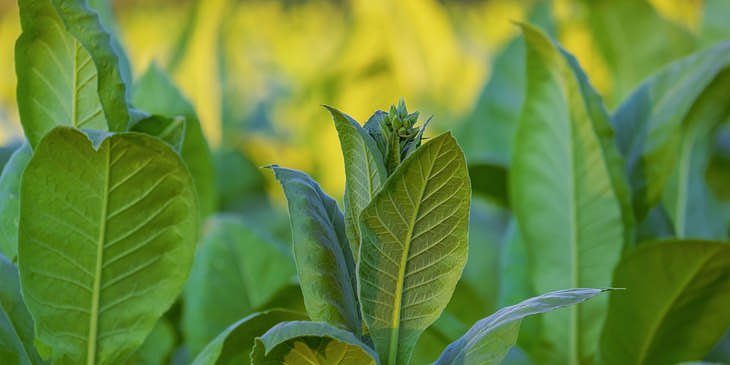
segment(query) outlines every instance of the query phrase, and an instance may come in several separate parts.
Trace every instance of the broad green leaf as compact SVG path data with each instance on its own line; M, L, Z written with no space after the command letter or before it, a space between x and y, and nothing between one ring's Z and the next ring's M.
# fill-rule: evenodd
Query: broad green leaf
M98 14L100 23L111 36L111 47L119 58L119 69L120 77L126 85L132 85L132 73L130 63L119 40L119 31L116 23L114 19L113 9L113 0L87 0L87 5ZM126 96L129 97L131 90L127 86L126 91Z
M25 133L32 147L36 147L43 135L55 127L61 125L117 131L125 130L129 121L129 115L125 97L125 88L118 70L118 59L111 46L110 37L101 26L95 13L87 8L82 0L22 0L18 3L23 31L16 44L15 61L18 84L17 96L19 112Z
M184 117L180 117L170 118L162 116L152 115L136 122L130 127L130 131L144 133L161 139L169 144L176 152L180 152L184 142L186 122Z
M683 142L683 127L695 109L701 106L703 92L718 80L719 75L730 66L730 42L725 42L708 49L695 53L664 68L645 81L618 107L611 120L616 132L616 144L625 158L625 170L631 187L633 206L637 219L642 220L651 208L658 203L677 162L680 158L680 148ZM706 102L720 104L722 99L727 103L730 96L726 93Z
M183 330L191 354L195 356L214 338L229 325L259 309L276 295L278 291L289 283L296 274L294 263L284 247L278 247L275 243L244 223L240 216L228 215L218 215L210 218L205 225L203 238L199 245L189 279L184 291Z
M710 161L714 147L714 143L719 123L725 121L730 115L730 69L720 73L716 78L703 92L686 117L681 130L681 141L676 145L679 150L674 165L674 171L668 180L663 197L663 202L674 224L674 231L677 238L727 239L728 220L730 209L715 198L705 181L704 175Z
M557 291L531 298L513 306L503 308L491 315L479 321L457 341L449 345L435 364L440 365L474 364L487 365L491 364L498 365L506 355L509 349L516 343L519 332L520 320L525 317L580 303L594 297L606 289L584 289L580 288Z
M358 268L358 283L362 312L381 360L385 364L407 364L420 334L438 318L450 299L467 259L468 223L471 190L465 159L463 153L449 132L431 139L402 162L362 213L360 219L362 238Z
M278 323L282 322L302 320L306 320L305 316L297 313L281 310L271 310L252 314L232 324L211 341L195 359L191 365L229 365L249 363L250 354L255 342L255 338L261 336Z
M292 234L292 242L297 270L308 315L314 321L325 322L337 327L345 328L359 335L361 324L361 319L356 291L357 287L355 279L355 263L346 237L344 217L336 202L322 191L318 184L305 173L272 165L276 178L281 184L288 202Z
M192 179L179 156L166 144L153 137L132 133L115 134L100 140L96 150L89 140L98 138L68 127L57 127L42 139L24 173L22 182L19 233L19 265L23 293L29 310L35 321L36 343L53 351L54 364L113 364L123 361L142 343L157 321L177 297L189 273L198 235L198 208Z
M357 261L360 242L360 232L358 221L361 212L369 203L378 191L387 177L383 156L378 148L374 139L353 119L336 109L325 106L332 115L338 134L345 164L346 183L344 204L345 208L345 219L348 239L355 259Z
M132 101L134 106L152 114L173 117L181 116L185 117L185 132L184 141L180 152L193 177L200 202L201 212L201 217L205 218L214 212L217 204L215 173L210 150L201 128L200 122L193 107L166 75L153 64L135 84L132 95Z
M606 365L659 364L670 364L701 359L707 354L723 335L730 324L730 268L730 244L723 242L699 241L660 241L640 246L623 259L615 271L614 285L627 289L611 293L609 311L601 338L601 363Z
M633 227L628 201L628 192L621 174L622 162L613 144L613 134L600 98L593 89L574 58L551 42L542 32L525 24L523 30L527 48L528 88L521 121L518 130L510 174L511 204L527 249L534 289L538 293L570 288L610 286L613 268L620 258L623 247L631 242ZM583 306L541 316L542 332L537 334L549 353L539 354L533 349L528 349L539 363L576 364L590 362L596 351L598 337L607 306L606 298L599 298Z
M251 358L253 365L297 364L328 365L350 364L355 365L373 365L380 364L376 353L365 344L356 338L352 333L332 327L324 323L300 321L281 322L256 339Z
M10 160L6 163L0 176L0 252L12 260L17 256L18 226L20 203L19 199L20 193L20 185L23 172L32 155L32 151L29 144L26 142L14 152Z
M612 108L625 97L643 80L657 69L680 57L686 55L695 49L697 41L687 29L662 17L647 0L583 0L587 25L591 29L592 37L610 73L611 92L606 96L607 104Z
M26 308L21 292L17 267L10 262L6 257L0 254L0 302L0 358L6 364L31 365L42 364L44 363L34 346L33 341L34 334L33 329L33 321L30 314Z
M705 180L713 195L722 200L730 200L730 187L727 183L730 179L730 117L727 122L720 128L715 136L716 140L711 143L713 148L707 168L704 174Z

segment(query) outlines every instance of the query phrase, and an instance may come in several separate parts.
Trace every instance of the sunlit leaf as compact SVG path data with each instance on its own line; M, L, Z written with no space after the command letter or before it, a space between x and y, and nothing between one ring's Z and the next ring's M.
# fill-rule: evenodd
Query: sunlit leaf
M464 156L450 132L431 139L405 160L388 179L383 187L361 214L360 223L362 238L358 268L358 284L363 315L382 362L386 364L406 364L421 333L438 318L450 299L467 259L468 217L471 191Z
M42 139L24 173L22 182L19 233L19 265L23 293L29 310L35 319L36 343L53 350L54 364L114 364L123 360L142 343L157 321L177 297L189 273L198 236L198 209L192 180L180 157L165 143L146 135L122 133L100 138L66 127L57 127ZM98 143L94 150L90 138Z

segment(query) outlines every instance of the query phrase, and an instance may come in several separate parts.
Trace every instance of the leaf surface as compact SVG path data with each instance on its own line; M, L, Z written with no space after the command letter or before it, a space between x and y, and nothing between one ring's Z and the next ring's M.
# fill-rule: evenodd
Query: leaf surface
M20 185L23 172L29 161L32 156L32 150L27 142L16 150L5 165L0 176L0 252L12 260L17 256L19 211L20 207Z
M404 160L361 214L360 221L362 236L358 273L358 283L362 312L381 360L385 364L406 364L421 333L438 318L450 299L467 259L468 223L471 192L469 178L463 153L450 133L445 133L430 140Z
M623 247L632 240L633 225L626 184L621 173L623 164L613 143L613 134L600 98L593 89L574 58L555 45L540 31L524 24L523 29L527 47L528 89L522 116L518 130L510 174L511 202L528 255L533 289L539 293L571 288L610 287L613 268L618 263ZM607 298L597 298L586 305L548 314L540 318L542 331L536 334L544 346L527 349L541 364L577 364L592 361L607 305Z
M23 31L16 44L15 60L18 83L17 97L19 111L24 131L32 147L36 146L44 134L59 125L117 131L125 130L130 119L125 97L125 87L118 70L118 59L112 48L109 34L100 25L97 15L86 7L85 2L80 0L22 0L18 3Z
M730 64L730 42L724 42L702 51L697 52L671 64L644 81L617 109L610 119L616 131L615 142L625 159L625 170L630 184L635 214L639 220L643 219L651 208L659 202L669 179L680 156L679 152L683 139L683 127L687 118L695 108L703 108L698 103L703 93ZM727 103L730 96L721 93L706 102L719 103L723 100Z
M280 247L244 223L241 217L233 215L217 215L210 218L205 225L205 233L197 251L189 279L184 292L183 329L190 352L193 356L199 352L224 329L239 319L245 317L264 305L274 297L278 291L288 284L296 274L295 267L291 257L286 255L285 247Z
M518 304L503 308L491 315L479 321L459 339L447 347L435 365L477 364L486 365L498 365L506 355L509 349L516 343L519 332L521 319L531 315L548 312L559 308L578 304L591 298L606 290L600 289L591 289L579 288L577 289L568 289L549 293L528 299Z
M298 364L323 365L374 365L379 364L376 353L366 345L356 338L352 333L332 327L324 323L300 321L281 322L256 339L251 358L253 365Z
M263 312L254 313L232 324L211 341L195 359L191 365L231 365L244 363L248 363L251 351L255 342L255 338L261 336L275 325L281 322L301 320L306 320L306 316L293 312L281 310L271 310Z
M704 358L723 335L730 324L730 266L730 244L723 242L678 240L674 241L660 241L643 245L624 258L615 271L614 285L627 289L611 293L609 311L601 338L601 362L606 365L659 364L670 364Z
M111 364L121 362L142 343L159 318L175 300L190 271L198 232L198 209L192 180L180 158L168 145L152 137L133 133L115 134L99 140L98 149L91 148L90 137L72 127L58 127L44 137L26 168L21 185L19 264L23 293L34 320L38 343L53 350L54 364Z
M301 283L304 300L308 315L314 321L325 322L337 327L345 328L354 333L360 333L361 321L356 290L354 259L346 235L344 217L336 202L322 191L318 184L305 173L273 165L269 167L274 171L276 179L281 183L288 203L292 234L292 241L298 276Z
M381 187L387 176L382 154L378 148L375 141L359 123L337 109L325 106L332 115L337 130L344 159L346 179L345 206L345 219L348 239L356 262L358 256L360 240L360 232L358 221L360 214Z
M44 364L34 345L33 321L24 303L20 288L18 269L4 256L0 254L0 299L0 358L10 364L27 365Z

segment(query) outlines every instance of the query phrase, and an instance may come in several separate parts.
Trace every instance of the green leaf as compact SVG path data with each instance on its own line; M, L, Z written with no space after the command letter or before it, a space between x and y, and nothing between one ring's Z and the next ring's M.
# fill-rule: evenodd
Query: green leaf
M614 286L625 287L625 291L613 292L610 297L609 311L601 338L601 363L606 365L657 364L673 364L678 362L702 359L720 339L730 325L730 276L730 244L723 242L699 241L661 241L640 246L621 261L615 272Z
M664 68L645 81L618 107L611 120L616 132L616 144L625 158L625 169L631 188L634 211L638 219L642 220L651 208L659 202L675 166L680 158L680 148L683 142L683 129L695 109L702 108L702 96L707 88L716 83L720 74L730 66L730 42L725 42L708 49L695 53ZM723 103L720 99L706 100L711 103ZM730 99L727 94L715 96L726 100Z
M301 320L306 320L306 317L298 313L281 310L271 310L252 314L232 324L211 341L195 359L191 365L230 365L248 363L251 351L254 345L255 338L260 336L277 324L283 322Z
M509 207L508 180L508 171L507 167L495 164L481 163L474 163L469 165L469 174L472 184L473 193L480 196L501 207Z
M274 171L276 179L281 183L288 203L292 234L292 241L297 270L308 315L314 321L326 322L334 326L347 329L354 333L359 334L362 320L360 316L356 291L355 265L352 253L346 237L344 217L336 202L322 191L318 184L305 173L272 165L268 167Z
M359 215L372 199L381 187L387 176L383 157L374 140L357 122L345 114L336 109L325 106L332 116L337 130L344 159L346 179L345 196L344 202L345 208L345 219L348 239L356 262L357 261L360 241L360 232L358 221Z
M557 291L531 298L513 306L503 308L490 316L479 321L457 341L449 345L438 360L435 365L460 364L476 364L487 365L491 364L498 365L506 355L509 349L516 343L519 332L520 320L525 317L580 303L589 299L606 290L604 289L587 289L580 288Z
M125 88L118 70L118 59L111 46L110 37L102 27L95 13L87 8L82 0L20 0L19 5L23 32L16 44L15 60L18 83L17 95L19 111L25 134L34 149L44 134L59 125L119 131L126 129L130 117L125 97Z
M196 254L189 280L184 291L183 330L190 352L194 356L198 353L216 336L229 325L260 308L275 296L277 292L289 283L296 274L294 263L284 247L279 247L270 239L266 238L245 224L240 217L232 215L218 215L210 218L205 225L205 232Z
M366 345L357 339L352 333L331 327L324 323L300 321L279 323L257 339L251 357L252 365L293 364L330 365L348 364L357 365L374 365L379 364L377 354Z
M180 157L166 144L153 137L132 133L115 134L107 138L94 151L87 135L73 128L57 127L42 139L24 173L22 182L19 233L19 264L22 287L27 306L35 321L36 343L53 350L54 364L111 364L121 362L142 343L157 321L177 297L189 273L198 235L198 207L192 180Z
M358 274L358 282L362 311L374 343L382 362L389 365L408 363L413 349L421 333L438 318L450 299L467 259L468 223L471 190L465 159L463 153L450 133L445 133L430 140L405 159L362 213L360 219L362 238Z
M29 161L32 156L32 151L29 144L26 142L15 151L4 167L0 179L0 252L8 257L12 260L17 256L18 234L18 226L20 203L19 199L20 193L20 185L23 172Z
M632 241L633 224L628 201L628 193L621 171L623 164L613 143L613 134L600 98L594 91L573 57L553 44L542 32L531 26L522 25L527 47L528 86L523 115L518 130L510 174L511 203L528 252L534 290L538 293L570 288L610 286L612 272L621 255L623 247ZM596 351L598 337L608 302L599 298L583 306L542 316L543 330L538 335L550 353L538 354L535 349L527 349L540 363L577 364L591 361Z
M133 105L152 114L170 117L185 116L185 132L184 141L180 152L193 177L200 202L201 216L204 218L214 213L217 203L215 174L211 152L203 134L200 122L191 103L184 97L163 71L152 65L135 84L132 95Z
M41 358L34 346L33 320L25 305L21 292L17 267L10 262L6 257L0 254L0 299L0 359L9 364L28 365L33 365L46 363Z
M723 206L710 190L705 180L705 173L710 161L719 124L727 119L730 114L730 69L720 73L716 78L703 92L682 123L681 141L675 145L678 149L673 167L674 171L668 180L663 197L663 202L674 224L674 230L677 238L727 239L728 217L728 205Z
M186 122L184 117L169 118L164 116L152 115L136 122L130 127L130 131L143 133L157 137L168 143L176 152L180 152L184 142Z
M647 0L582 0L587 16L585 20L591 31L592 37L610 73L611 91L607 98L607 103L611 108L630 93L633 88L657 69L680 57L688 54L695 49L697 41L688 30L677 24L662 17Z

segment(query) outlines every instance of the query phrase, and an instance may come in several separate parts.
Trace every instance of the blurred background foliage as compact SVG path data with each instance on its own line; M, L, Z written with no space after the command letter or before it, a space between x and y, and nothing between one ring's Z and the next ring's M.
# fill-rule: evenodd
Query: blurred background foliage
M305 171L320 182L326 192L341 201L345 175L338 139L331 117L320 104L335 106L362 123L377 109L386 109L403 95L411 110L421 110L422 119L434 115L427 136L452 129L467 155L474 187L469 262L449 308L419 342L414 363L433 361L443 348L476 321L501 306L510 305L533 295L522 270L502 266L525 255L506 197L506 176L509 170L512 138L523 100L525 84L524 46L513 23L525 21L538 24L576 56L611 111L650 73L680 57L730 37L730 0L237 0L89 0L127 55L125 77L138 81L152 65L170 75L194 107L213 152L217 178L218 211L240 212L261 231L268 230L274 240L289 242L290 236L283 195L272 176L257 167L272 163ZM20 33L17 5L11 0L0 1L0 163L23 141L15 99L14 44ZM181 340L170 324L179 322L181 308L174 306L150 338L172 348ZM147 363L162 363L154 358L156 346L146 346L136 355ZM510 356L513 364L523 363L524 357L516 350ZM727 153L716 155L717 164L730 165ZM186 359L190 354L175 352L174 358Z
M488 80L513 76L507 82L524 78L517 68L514 76L494 73L501 51L508 49L519 30L511 22L530 20L548 27L563 46L576 55L611 110L643 78L667 62L730 35L730 3L726 0L555 0L549 3L532 0L329 0L238 0L118 0L111 3L90 1L102 14L108 27L114 27L129 60L132 75L136 80L153 63L170 73L195 107L211 146L243 151L257 166L274 163L310 172L334 197L343 195L344 171L334 126L320 103L335 106L362 122L377 108L384 109L403 95L413 110L421 110L423 115L435 115L432 133L466 124L483 124L490 100L504 98L519 99L520 95L502 94L503 89L484 90ZM0 142L7 145L19 139L21 134L15 102L15 80L12 51L20 30L16 3L11 0L0 0ZM511 126L496 125L485 141L475 142L480 133L465 133L464 149L480 149L481 158L505 162L504 150L489 147L507 143ZM280 200L280 189L269 189ZM505 59L509 67L516 57Z

